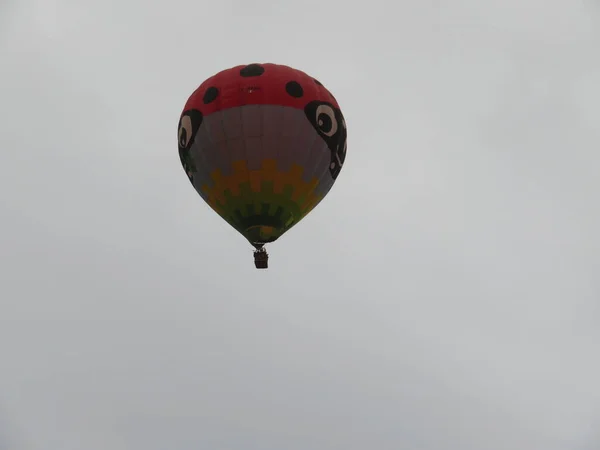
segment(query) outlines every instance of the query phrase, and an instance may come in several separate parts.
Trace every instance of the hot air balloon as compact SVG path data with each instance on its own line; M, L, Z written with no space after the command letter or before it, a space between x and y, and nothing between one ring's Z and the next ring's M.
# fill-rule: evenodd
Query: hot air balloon
M323 200L337 179L345 161L347 132L344 117L335 98L324 85L304 72L284 65L267 63L242 65L224 70L205 80L189 97L180 116L178 127L178 144L180 161L192 185L208 205L253 245L256 268L268 268L268 255L264 246L278 239L300 221Z

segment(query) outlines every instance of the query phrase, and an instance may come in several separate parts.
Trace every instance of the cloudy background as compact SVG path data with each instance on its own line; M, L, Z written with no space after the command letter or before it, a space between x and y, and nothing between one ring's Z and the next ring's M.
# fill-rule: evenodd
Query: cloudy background
M600 13L598 3L573 0L283 1L123 1L7 0L0 9L0 450L525 450L597 450L600 446L600 216L598 205L600 150ZM236 64L269 61L293 65L322 80L340 101L349 126L349 146L345 168L326 200L291 232L270 248L270 270L256 271L247 242L205 205L189 184L177 157L176 124L188 95L209 75Z

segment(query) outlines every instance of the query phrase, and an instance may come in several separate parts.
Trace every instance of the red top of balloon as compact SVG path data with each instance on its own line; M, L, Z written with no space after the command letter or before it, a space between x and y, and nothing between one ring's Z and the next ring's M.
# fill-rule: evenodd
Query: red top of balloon
M333 96L321 83L304 72L284 65L267 63L260 64L239 65L222 71L204 81L192 94L185 105L184 110L197 109L205 116L218 111L245 105L258 105L263 104L278 105L300 109L304 108L309 101L319 101L329 103L336 108L340 107Z

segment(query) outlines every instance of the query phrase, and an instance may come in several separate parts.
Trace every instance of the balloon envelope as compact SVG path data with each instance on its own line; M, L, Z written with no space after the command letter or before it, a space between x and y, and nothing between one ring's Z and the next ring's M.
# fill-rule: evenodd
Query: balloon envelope
M287 66L267 63L237 66L220 72L203 82L190 96L180 116L178 128L179 156L187 176L198 193L216 212L257 248L276 240L306 216L329 192L341 170L346 156L346 123L336 99L320 82L303 72Z

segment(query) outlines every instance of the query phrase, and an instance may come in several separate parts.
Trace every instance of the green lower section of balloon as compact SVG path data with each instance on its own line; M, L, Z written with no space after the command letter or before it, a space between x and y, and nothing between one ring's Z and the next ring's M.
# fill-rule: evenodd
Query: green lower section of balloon
M256 192L251 189L249 182L239 184L239 195L234 196L228 189L223 193L225 202L221 203L217 200L217 212L250 242L273 242L302 219L307 214L301 210L301 205L305 203L306 196L293 200L294 187L290 185L284 187L282 193L274 193L274 182L264 181L260 185L260 191Z
M203 185L201 189L208 204L251 243L262 243L273 242L305 217L321 201L321 197L315 193L319 182L316 178L306 182L302 177L304 170L301 166L294 164L286 171L279 170L274 159L264 159L258 169L249 170L246 161L234 161L231 166L231 173L224 175L219 169L210 174L212 185Z

